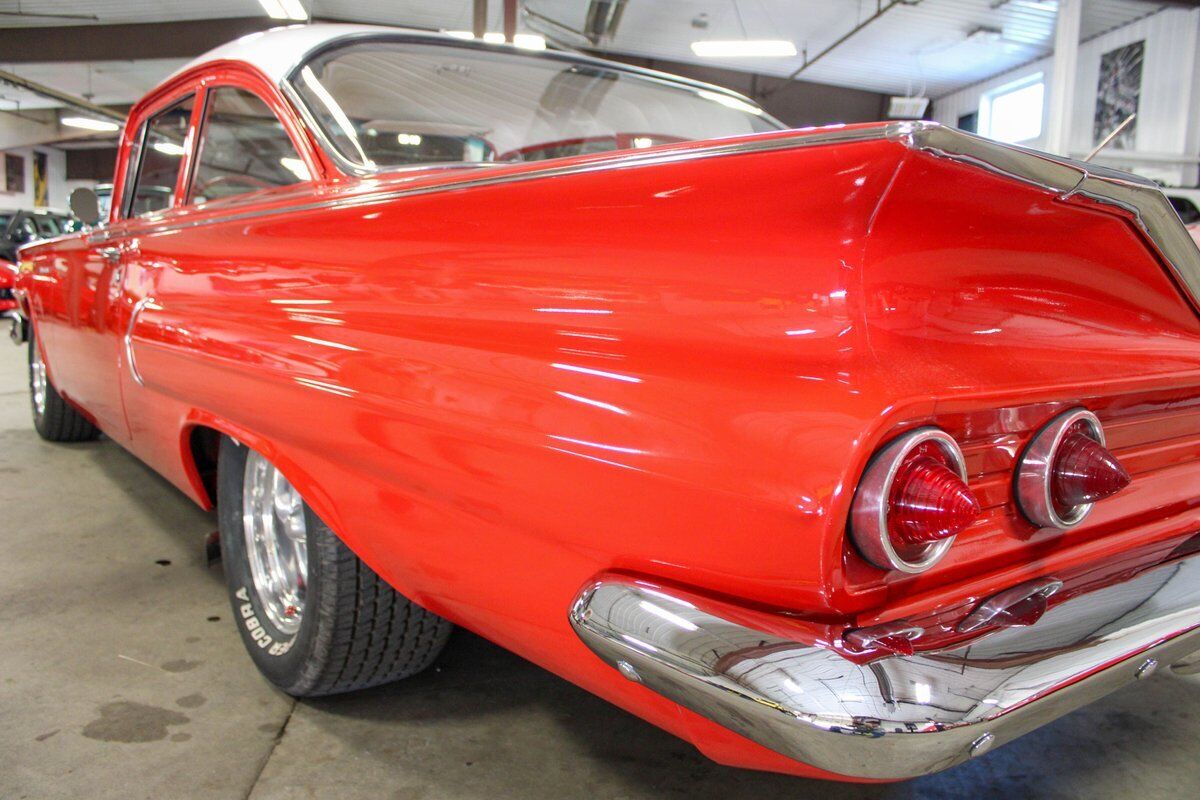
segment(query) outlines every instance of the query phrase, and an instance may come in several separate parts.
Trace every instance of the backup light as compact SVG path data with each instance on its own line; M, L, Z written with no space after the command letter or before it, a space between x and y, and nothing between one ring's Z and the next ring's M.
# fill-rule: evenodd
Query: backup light
M922 428L904 435L886 446L872 459L857 490L851 512L851 536L862 555L877 567L911 573L924 572L943 558L957 535L969 526L982 512L978 501L966 483L966 470L961 452L952 437L937 428Z
M860 652L879 651L902 656L911 656L915 652L914 641L921 637L924 630L903 620L851 630L844 634L843 639L848 646Z
M1131 476L1106 447L1102 426L1093 413L1081 408L1063 413L1046 424L1031 440L1019 462L1015 484L1017 505L1029 521L1041 528L1067 529L1079 524L1087 515L1095 502L1114 495L1130 484Z

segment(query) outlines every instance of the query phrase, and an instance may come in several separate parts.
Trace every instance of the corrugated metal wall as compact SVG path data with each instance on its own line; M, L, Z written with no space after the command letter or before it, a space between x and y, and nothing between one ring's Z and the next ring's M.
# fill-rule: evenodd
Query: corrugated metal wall
M1080 47L1071 128L1071 155L1080 156L1091 150L1100 60L1103 53L1130 43L1145 40L1145 58L1133 157L1121 159L1114 150L1105 153L1105 163L1135 171L1175 185L1197 185L1196 160L1200 143L1200 10L1168 9L1087 41ZM935 100L932 118L953 126L961 116L978 110L983 94L1040 71L1048 77L1054 65L1052 56ZM1042 145L1041 139L1028 143L1035 148Z

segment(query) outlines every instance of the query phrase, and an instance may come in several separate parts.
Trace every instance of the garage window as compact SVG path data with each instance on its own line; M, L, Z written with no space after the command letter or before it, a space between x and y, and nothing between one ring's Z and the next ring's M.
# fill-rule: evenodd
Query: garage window
M995 140L1012 143L1025 142L1038 138L1042 132L1045 87L1043 73L1038 73L993 90L983 96L979 113L979 132Z
M253 93L234 87L219 87L209 92L204 122L201 129L198 162L190 198L191 202L201 203L270 188L289 185L311 179L307 168L294 147L282 124L267 104Z

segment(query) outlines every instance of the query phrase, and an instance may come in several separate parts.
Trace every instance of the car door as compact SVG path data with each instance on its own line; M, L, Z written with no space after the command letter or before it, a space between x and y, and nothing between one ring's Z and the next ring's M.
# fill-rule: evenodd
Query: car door
M245 213L279 195L279 191L310 179L310 169L272 107L260 95L244 87L217 83L204 90L202 111L196 114L195 145L189 154L190 174L181 180L181 201L166 225L149 226L138 235L139 247L128 252L125 288L130 315L127 330L127 370L123 371L124 400L135 452L150 464L169 464L178 457L178 441L162 435L162 431L177 431L180 423L173 405L156 402L155 376L142 370L149 358L140 358L154 342L192 334L185 314L178 316L179 295L171 296L171 288L206 260L223 256L220 248L214 249L207 226L195 226L184 220Z
M182 175L186 145L195 103L191 92L151 115L140 131L139 140L132 153L126 205L119 217L107 227L95 229L84 237L83 246L66 250L65 310L67 315L53 335L51 361L56 381L66 395L92 415L104 432L126 445L132 437L125 416L119 372L126 359L125 340L131 308L124 290L127 263L138 256L138 235L142 228L170 211L175 190ZM165 184L172 188L165 194L161 189Z

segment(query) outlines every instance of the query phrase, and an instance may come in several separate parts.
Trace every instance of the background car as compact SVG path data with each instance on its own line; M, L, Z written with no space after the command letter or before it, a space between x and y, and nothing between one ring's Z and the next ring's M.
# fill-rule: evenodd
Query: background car
M1190 225L1200 222L1200 189L1193 189L1174 187L1165 187L1163 191L1185 225Z
M17 250L20 246L36 241L76 232L82 229L82 223L68 212L47 209L25 210L11 210L0 210L0 259L15 263L17 256Z

